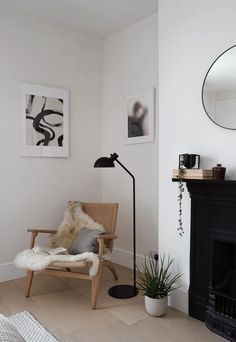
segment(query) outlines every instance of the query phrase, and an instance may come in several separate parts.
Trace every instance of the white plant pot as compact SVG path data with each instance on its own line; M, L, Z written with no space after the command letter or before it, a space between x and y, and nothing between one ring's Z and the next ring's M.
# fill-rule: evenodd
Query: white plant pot
M162 316L166 314L168 307L168 297L166 297L161 299L157 299L151 298L145 295L145 306L147 313L153 316Z

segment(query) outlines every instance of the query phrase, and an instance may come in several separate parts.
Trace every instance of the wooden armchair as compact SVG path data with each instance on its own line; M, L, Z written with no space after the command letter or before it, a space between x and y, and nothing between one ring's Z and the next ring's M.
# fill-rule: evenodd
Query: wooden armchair
M118 205L117 203L80 203L84 212L94 219L97 222L105 227L107 234L98 236L97 238L99 245L99 254L98 254L100 262L98 271L95 276L90 276L85 270L89 267L89 263L85 261L73 262L55 262L45 269L38 273L45 273L54 276L66 277L92 280L92 309L95 309L97 300L98 293L101 274L103 266L108 267L117 281L118 278L117 273L113 264L110 260L105 260L103 257L105 245L112 254L114 239L116 239L115 233ZM31 233L30 249L34 247L35 240L38 234L55 234L58 230L46 229L28 229L27 231ZM26 284L26 289L25 296L29 297L31 287L34 273L33 271L27 271Z

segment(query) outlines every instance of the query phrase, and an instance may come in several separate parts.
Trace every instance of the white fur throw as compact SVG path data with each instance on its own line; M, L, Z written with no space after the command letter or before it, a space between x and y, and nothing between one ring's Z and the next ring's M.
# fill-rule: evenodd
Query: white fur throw
M92 229L97 229L101 231L101 232L105 232L105 228L100 224L96 222L88 215L83 211L79 202L77 201L68 201L63 220L58 229L57 233L51 236L49 240L49 247L53 248L62 246L68 249L70 247L82 228L84 227Z
M84 261L91 262L92 264L89 270L89 275L94 276L98 273L99 261L98 255L91 253L84 253L76 255L49 255L44 252L38 246L39 252L35 252L30 249L28 249L18 254L15 258L13 262L16 267L25 269L33 271L40 271L46 268L51 264L56 261L65 262L69 262Z
M82 210L80 203L77 201L68 201L63 220L56 233L49 238L48 246L51 248L60 247L69 248L79 233L81 228L85 227L87 228L100 230L101 232L105 232L105 228L100 224L96 222ZM67 262L86 261L93 263L88 273L92 276L96 275L99 265L99 259L97 255L89 252L76 255L49 255L45 253L39 247L39 252L35 252L32 250L28 249L18 254L13 262L15 266L34 271L40 271L46 268L54 262L59 261ZM106 255L106 259L110 259L110 254Z

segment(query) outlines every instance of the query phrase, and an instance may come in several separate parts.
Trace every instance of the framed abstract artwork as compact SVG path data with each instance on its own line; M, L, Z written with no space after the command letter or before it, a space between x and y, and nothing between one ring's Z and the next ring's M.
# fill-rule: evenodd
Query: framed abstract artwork
M154 139L154 124L155 102L155 88L153 88L133 95L125 96L125 144L141 143L152 142Z
M37 157L69 157L69 151L69 91L66 89L58 88L22 83L21 86L21 102L20 147L20 156Z

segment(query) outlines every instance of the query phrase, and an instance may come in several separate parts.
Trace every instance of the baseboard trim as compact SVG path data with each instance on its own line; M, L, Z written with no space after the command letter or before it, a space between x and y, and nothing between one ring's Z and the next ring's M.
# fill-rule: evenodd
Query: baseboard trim
M173 291L169 297L168 303L169 305L170 306L178 310L187 314L188 314L188 291L181 288L177 289L178 290Z
M133 267L133 253L129 251L123 250L118 248L114 248L113 250L112 257L112 261L118 264L132 269ZM140 268L141 270L143 263L144 265L145 258L146 257L140 254L136 254L136 264L139 270Z
M6 281L15 279L20 278L25 276L25 271L21 269L19 269L14 266L12 262L8 262L4 263L1 263L0 266L0 282L4 282Z

